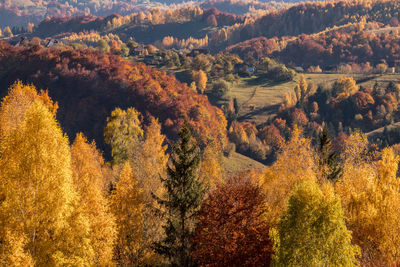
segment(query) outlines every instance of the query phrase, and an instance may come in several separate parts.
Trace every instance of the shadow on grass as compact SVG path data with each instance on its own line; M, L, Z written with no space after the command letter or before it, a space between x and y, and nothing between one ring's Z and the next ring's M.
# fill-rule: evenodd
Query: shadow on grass
M280 105L281 104L276 104L274 105L266 106L247 113L238 117L238 121L248 120L254 117L254 116L266 113L270 114L277 113L279 109Z
M252 77L245 79L244 80L245 83L250 86L255 86L268 87L280 85L291 81L274 81L262 76L252 76Z

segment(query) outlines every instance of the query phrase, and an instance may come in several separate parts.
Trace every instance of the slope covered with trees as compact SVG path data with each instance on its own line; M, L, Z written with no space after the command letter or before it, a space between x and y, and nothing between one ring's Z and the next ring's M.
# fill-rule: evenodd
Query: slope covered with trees
M331 166L325 157L299 127L295 125L288 141L282 142L275 162L261 172L245 172L231 177L219 172L215 177L216 186L210 188L202 177L204 163L207 157L200 149L186 124L179 132L180 141L173 145L171 159L167 161L159 124L154 120L148 128L139 124L137 111L132 108L126 111L117 110L108 120L107 127L113 130L110 138L119 141L113 144L113 150L143 148L127 154L123 161L119 153L109 164L104 162L94 142L90 144L82 134L78 134L71 146L56 119L57 106L45 92L40 93L33 87L16 82L0 105L0 147L2 152L0 156L0 264L7 266L31 266L54 265L91 266L96 264L119 265L226 265L255 266L286 265L307 266L314 264L357 266L390 266L398 264L400 211L399 179L396 175L399 161L392 148L374 149L363 134L356 132L343 141L335 162L342 170L333 181L325 170ZM145 172L149 177L158 176L159 182L156 189L142 177ZM154 218L164 227L159 231L149 228L148 221ZM126 127L137 129L126 134ZM154 200L148 198L149 190Z
M48 89L50 96L58 102L59 108L58 117L70 136L74 136L77 132L82 131L91 139L95 139L99 145L103 148L103 131L107 117L116 106L122 108L133 106L144 115L143 120L149 122L151 117L158 118L169 137L174 139L180 126L186 120L194 130L199 142L205 145L210 138L221 148L226 144L226 121L221 111L210 104L205 96L199 95L185 85L177 81L174 77L141 64L126 61L117 56L106 54L101 54L88 50L62 51L37 47L25 48L15 48L5 43L0 43L0 64L1 68L0 81L4 89L17 80L35 84L39 88Z

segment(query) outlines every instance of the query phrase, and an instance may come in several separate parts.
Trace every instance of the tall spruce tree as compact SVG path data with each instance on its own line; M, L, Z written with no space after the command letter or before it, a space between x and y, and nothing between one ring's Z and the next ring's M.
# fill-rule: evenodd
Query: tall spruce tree
M200 160L200 153L188 127L184 126L179 133L180 141L173 149L171 157L171 162L167 168L167 178L160 178L166 190L165 195L163 199L154 196L162 208L165 208L166 224L163 226L166 236L161 242L155 243L155 248L158 253L169 258L172 266L194 266L190 255L192 247L191 240L194 233L194 228L196 220L205 192L204 186L197 173Z
M332 148L332 142L329 136L328 131L325 127L319 138L319 155L320 157L319 162L319 166L323 176L332 181L336 181L341 174L343 170L338 159L338 155Z

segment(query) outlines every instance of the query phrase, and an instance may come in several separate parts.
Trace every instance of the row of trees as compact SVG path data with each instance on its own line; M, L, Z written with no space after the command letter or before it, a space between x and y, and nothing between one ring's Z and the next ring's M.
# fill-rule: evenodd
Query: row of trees
M335 265L397 265L400 210L399 182L396 173L399 160L390 148L372 152L366 137L357 132L343 142L342 151L336 158L332 156L332 145L326 133L320 138L319 148L311 146L311 140L303 137L301 130L295 127L290 140L283 143L276 162L261 173L249 172L233 177L225 177L218 162L218 153L211 144L201 153L187 126L181 129L179 142L173 145L171 156L167 154L159 123L155 120L147 127L142 126L139 113L133 109L122 110L116 109L107 120L105 136L112 149L113 161L106 164L94 143L89 143L82 134L78 134L71 147L55 118L58 106L43 91L38 93L34 87L15 83L0 105L0 147L2 152L0 158L1 183L0 190L0 263L5 266L39 266L43 265L102 266L120 265L124 266L172 264L176 266L213 265L268 266L272 264L286 266Z
M218 180L213 176L220 175L218 168L210 169L213 163L208 161L215 158L210 149L201 154L187 127L180 132L180 142L172 149L171 164L167 165L168 155L159 123L155 119L144 130L139 119L140 114L132 108L125 111L117 109L109 116L105 132L106 140L112 147L113 161L111 165L104 161L94 142L89 143L83 134L78 134L71 147L55 118L58 105L52 101L43 90L39 94L33 86L26 86L19 82L14 84L0 106L1 120L0 125L2 154L0 158L1 179L0 196L0 234L0 264L6 266L70 265L74 266L147 265L160 264L168 259L182 266L189 266L190 238L193 228L193 214L197 211L209 182ZM158 247L159 257L155 253L154 246ZM161 227L165 223L165 234Z

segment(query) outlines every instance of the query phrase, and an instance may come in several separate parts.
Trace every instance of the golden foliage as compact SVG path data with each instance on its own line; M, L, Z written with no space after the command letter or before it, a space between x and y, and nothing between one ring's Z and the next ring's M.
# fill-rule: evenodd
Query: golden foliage
M380 161L373 163L369 158L364 156L366 141L360 140L363 136L357 133L352 135L347 142L347 147L350 146L349 142L353 143L352 149L346 148L345 152L346 158L344 167L343 176L336 185L336 190L341 197L348 225L353 232L353 239L355 243L361 247L362 257L361 259L363 263L371 266L388 266L397 264L400 251L400 196L399 191L400 181L396 176L398 166L399 158L394 155L392 149L388 148L384 149Z
M59 266L64 264L85 266L90 265L93 254L89 238L89 223L87 219L78 208L78 196L73 184L71 166L71 158L67 138L62 132L52 113L40 102L34 101L26 110L22 116L23 120L17 124L13 125L13 129L1 140L0 147L1 152L0 163L0 191L5 199L0 207L2 227L13 229L17 234L24 235L27 241L25 248L32 257L37 265Z
M94 264L97 266L109 266L113 265L113 253L114 245L117 233L116 228L115 219L113 215L110 211L104 190L105 186L105 180L103 170L105 168L103 159L101 155L97 150L94 141L90 145L82 134L78 134L71 148L72 164L73 177L76 188L80 195L80 205L85 215L89 218L90 224L90 238L94 253Z
M7 230L1 229L1 236L2 236L0 248L0 265L3 266L28 267L34 267L34 262L30 254L24 251L24 248L26 244L26 239L23 235L17 234L11 230Z
M196 71L193 70L192 73L192 78L194 81L196 85L199 92L199 93L203 94L205 89L206 89L207 81L208 80L207 77L206 73L203 71L202 70Z
M128 162L125 162L119 175L119 179L116 185L116 188L111 197L111 204L112 210L115 216L118 230L118 236L115 251L115 257L119 265L128 266L137 266L139 263L139 251L142 245L143 233L143 195L142 190L139 189L137 179Z
M334 83L333 88L337 101L339 101L343 99L346 99L351 96L355 94L358 90L359 89L357 85L356 86L356 81L351 77L345 77L339 79Z
M5 135L16 128L24 119L24 115L26 111L35 100L38 101L44 105L55 115L58 108L58 104L53 102L49 97L47 91L43 91L43 90L38 93L33 85L25 85L21 82L17 80L10 88L7 96L3 98L0 109L0 137Z
M283 144L282 149L275 163L271 166L267 168L265 172L261 175L260 179L261 184L265 191L267 206L266 219L270 225L275 225L278 221L287 206L287 202L291 191L298 184L304 181L317 181L315 153L311 148L310 140L303 137L301 130L296 127L294 127L291 140Z
M116 108L111 114L111 117L107 118L107 124L104 130L105 142L111 146L113 159L115 164L123 163L131 157L136 151L139 140L143 135L143 131L141 127L141 124L139 116L140 114L134 108L130 108L126 110L121 110L120 108Z
M161 134L161 126L157 119L152 118L150 125L145 130L145 134L144 139L136 152L136 156L130 160L133 169L137 178L139 187L143 192L142 196L144 205L143 210L143 215L146 219L143 223L143 228L144 234L143 239L143 243L141 248L142 262L149 265L155 264L159 256L153 251L152 247L153 243L159 240L163 236L162 219L155 211L159 207L152 195L161 196L164 194L164 188L161 183L160 177L166 177L166 165L168 161L168 155L166 152L167 146L164 144L165 140L165 136Z
M221 152L216 149L215 145L211 143L211 144L207 145L203 152L201 161L200 166L200 176L203 180L207 188L211 190L215 189L216 185L224 183L224 177L223 171L221 166L222 164L222 156Z

